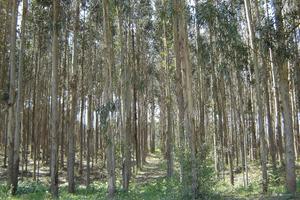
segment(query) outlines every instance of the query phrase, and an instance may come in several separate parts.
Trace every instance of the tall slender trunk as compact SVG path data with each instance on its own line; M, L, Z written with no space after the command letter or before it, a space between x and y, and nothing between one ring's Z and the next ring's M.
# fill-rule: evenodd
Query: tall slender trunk
M89 186L90 182L90 175L91 169L90 165L92 149L92 145L91 145L93 140L92 139L92 128L93 130L92 123L93 125L92 118L92 96L90 93L88 96L88 105L87 122L87 127L88 125L87 134L87 158L86 163L87 161L86 176L86 185Z
M14 138L15 134L14 130L15 130L14 124L15 120L15 111L14 113L15 107L15 96L16 86L15 82L16 76L15 70L16 72L16 62L15 58L16 54L16 36L17 16L18 4L17 0L13 0L12 3L11 19L10 34L10 44L9 65L10 70L9 85L9 89L8 110L8 123L7 127L8 145L8 179L7 183L9 187L10 186L12 185L14 181ZM12 193L15 193L15 190L12 190Z
M51 162L50 166L51 186L51 193L54 198L58 198L58 165L57 167L58 161L58 146L57 121L58 114L57 111L57 88L58 80L57 76L58 66L58 58L59 60L58 53L58 41L59 23L58 18L59 20L59 7L60 1L58 0L53 0L53 23L52 46L52 69L51 92L51 106L52 110L51 115Z
M196 157L195 144L196 140L195 133L195 129L194 125L195 121L193 107L192 75L190 58L188 46L187 26L185 22L185 14L184 10L185 6L185 1L181 0L175 2L175 10L179 13L178 24L178 40L181 57L181 61L183 71L182 75L183 75L182 79L184 88L186 92L186 96L187 112L186 114L187 118L186 128L188 139L190 151L191 160L191 164L192 188L191 186L192 192L192 198L195 199L197 198L197 193L198 185L197 180Z
M80 2L81 1L77 0L75 2L75 13L74 17L75 21L73 29L74 36L73 37L73 48L72 69L71 67L72 74L70 86L71 90L71 106L70 123L68 137L68 170L68 190L70 193L74 193L75 191L74 171L75 157L75 127L77 112L77 85L78 79L77 81L78 71L78 46L77 42L78 36L79 22Z
M254 64L256 80L257 80L255 83L257 107L258 117L258 132L260 137L261 153L261 162L262 168L261 166L262 174L262 184L263 182L262 188L264 193L266 193L268 189L268 185L267 164L267 158L266 145L264 128L263 115L263 103L262 105L263 100L262 97L263 93L261 89L261 69L263 66L259 63L257 53L258 55L258 48L256 43L255 42L255 31L253 27L254 25L252 21L252 17L250 9L250 5L249 0L245 0L245 7L248 26L248 30L250 42L250 46L252 50L251 52L253 64Z
M82 38L82 47L81 52L82 50L81 65L81 97L80 116L80 159L79 170L79 174L81 174L82 176L83 170L83 161L84 147L83 149L84 143L84 139L85 133L83 121L84 120L85 102L84 90L85 78L84 66L85 62L85 34L83 31ZM85 9L84 11L84 24L85 22Z
M106 96L107 100L106 103L112 103L113 99L112 76L113 58L112 38L111 27L111 23L109 13L110 13L109 2L108 0L103 0L103 4L104 36L106 49L106 53L107 75L107 92ZM111 199L115 194L116 188L115 162L114 141L114 135L111 122L111 115L113 114L109 114L108 131L107 136L107 147L106 151L107 155L107 160L108 182L108 194Z
M285 38L283 19L282 12L282 0L274 0L275 18L275 23L277 27L277 32L276 36L277 36L276 40L277 44L275 61L275 65L278 69L279 77L279 88L280 96L282 104L283 112L284 131L285 139L286 175L286 183L288 191L292 193L296 193L296 184L295 163L295 159L294 140L292 120L292 111L291 100L289 91L288 68L287 57L286 59L285 53L287 49Z
M126 44L128 40L127 37L128 32L125 33L126 35L124 39L123 27L124 23L123 18L123 10L124 8L122 6L118 8L118 13L119 29L121 49L121 61L122 75L122 79L124 87L124 91L122 91L123 103L124 120L123 125L124 126L123 131L125 132L123 138L122 136L123 143L122 141L123 146L124 156L122 166L122 182L123 188L126 192L127 191L129 187L129 183L131 176L131 121L131 92L130 87L131 83L130 78L130 70L129 66L131 66L126 61L125 63L126 58L126 54L128 59L131 55L128 55Z
M180 180L182 183L185 177L184 166L184 150L185 144L184 123L184 97L183 93L182 74L182 70L180 58L179 40L178 27L178 15L173 15L173 27L174 47L175 56L176 72L176 92L178 108L178 118L179 130L178 128L179 134L179 154L180 174ZM175 11L177 8L177 4L176 7L174 6Z
M154 96L152 93L151 112L151 127L150 131L151 129L150 135L151 139L150 137L150 151L151 153L155 153L155 136L156 132L155 123L155 101ZM153 84L152 82L152 86L153 88Z
M173 150L173 146L174 140L173 142L172 123L171 108L172 104L172 100L170 88L170 78L168 59L168 52L167 39L166 26L166 22L165 18L162 19L163 36L163 65L164 69L166 72L166 78L164 78L164 84L165 82L163 89L165 90L166 98L166 105L167 113L166 111L167 117L167 125L166 144L166 148L167 168L167 175L168 177L172 177L174 172L174 165ZM164 7L164 9L166 9L165 0L161 0Z
M281 111L279 99L279 94L278 77L278 72L277 67L274 66L273 56L273 52L272 49L269 49L271 65L272 73L273 90L274 95L273 99L274 103L275 125L276 138L277 152L282 166L286 165L284 164L284 158L283 153L284 155L283 143L282 132L281 123L282 125Z
M14 146L14 151L13 156L14 154L13 163L13 184L12 193L15 193L17 189L18 184L19 164L19 154L21 138L22 119L23 113L23 95L24 91L23 86L23 75L25 46L25 42L26 26L27 16L28 0L23 0L23 10L21 26L21 45L19 61L18 78L18 85L16 107L15 125Z

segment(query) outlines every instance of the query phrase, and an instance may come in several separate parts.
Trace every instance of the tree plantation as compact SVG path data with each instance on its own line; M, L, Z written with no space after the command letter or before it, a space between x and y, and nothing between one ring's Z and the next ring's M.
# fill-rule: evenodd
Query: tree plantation
M245 199L300 199L300 0L0 0L0 185L0 199L97 199L144 200Z

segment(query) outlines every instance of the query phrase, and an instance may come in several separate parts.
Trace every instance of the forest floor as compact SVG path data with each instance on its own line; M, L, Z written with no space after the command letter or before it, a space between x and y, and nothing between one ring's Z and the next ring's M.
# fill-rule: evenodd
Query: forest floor
M122 191L120 175L118 173L116 200L168 200L185 199L180 196L180 184L177 179L171 180L167 180L166 175L166 163L159 152L148 156L141 170L134 171L130 185L130 189L128 192ZM259 163L249 163L249 182L247 187L244 187L243 180L243 173L239 172L235 174L235 184L233 187L229 182L229 176L227 171L225 171L225 179L218 181L213 190L215 194L212 199L237 200L253 200L257 199L266 200L293 200L300 199L300 196L293 197L286 193L284 185L284 169L280 168L276 174L269 173L269 191L267 195L261 195L260 174ZM0 167L0 200L5 199L21 200L26 199L30 200L51 199L49 191L49 171L46 164L44 167L41 163L39 174L39 181L33 181L31 177L33 173L27 173L19 183L19 187L17 196L11 197L5 183L6 175L6 168ZM77 174L76 182L78 183L75 194L70 194L67 192L66 169L60 171L60 199L93 199L97 200L106 199L107 189L104 172L101 169L103 165L99 163L94 167L91 175L93 182L89 187L84 186L86 176ZM297 164L297 175L300 176L300 166ZM300 180L298 180L297 187L298 192L300 192ZM33 168L30 164L29 169Z
M143 166L141 170L139 170L134 178L137 184L142 184L152 182L157 180L158 179L165 177L166 173L164 169L163 168L164 160L162 160L161 155L157 154L149 154L146 159L146 161Z

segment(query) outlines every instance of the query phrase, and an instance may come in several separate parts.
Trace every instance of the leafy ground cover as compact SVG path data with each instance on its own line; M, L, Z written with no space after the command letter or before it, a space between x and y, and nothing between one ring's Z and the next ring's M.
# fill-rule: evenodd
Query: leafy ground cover
M119 188L115 197L116 200L170 200L189 199L184 194L184 189L179 181L178 175L177 173L173 179L167 179L165 176L166 165L159 154L152 154L147 159L147 161L143 168L137 172L134 176L128 192L122 191L120 179L118 183ZM236 200L260 199L273 200L292 200L300 199L300 195L292 196L286 192L284 185L284 178L283 169L278 169L276 173L269 173L269 192L264 195L261 194L260 173L259 164L253 162L249 167L249 182L247 187L244 187L243 178L243 173L235 174L235 184L233 187L229 181L229 177L225 174L225 179L219 180L211 190L209 195L200 196L200 199L214 199L227 200L231 199ZM50 200L51 196L49 190L49 180L45 179L41 179L40 181L33 181L29 179L19 183L19 187L16 196L11 196L9 189L4 182L0 182L0 199L15 200ZM67 200L107 200L107 186L104 179L103 181L95 181L88 187L81 185L77 185L76 192L75 194L69 194L67 191L67 183L60 184L60 199ZM300 194L300 178L297 183L297 190ZM297 174L299 174L299 168L297 168Z

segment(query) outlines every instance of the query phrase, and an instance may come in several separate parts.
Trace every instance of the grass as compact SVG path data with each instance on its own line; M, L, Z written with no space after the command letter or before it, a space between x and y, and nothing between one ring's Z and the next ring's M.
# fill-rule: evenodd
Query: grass
M217 188L216 192L229 199L277 199L300 199L300 179L297 180L297 193L296 197L292 197L288 192L285 186L285 179L284 168L279 168L275 173L269 168L268 175L269 179L268 188L268 192L264 195L262 194L261 175L260 167L258 163L251 163L249 166L249 182L247 187L244 187L243 177L243 173L235 174L235 185L233 186L231 185L228 175L224 180L220 180L217 184L216 188ZM296 172L299 174L299 171Z
M169 200L178 199L179 191L179 186L177 182L171 180L169 181L164 178L160 178L150 183L142 184L137 184L133 183L131 186L130 191L126 192L120 189L117 191L115 199L118 200L153 200L162 199ZM49 192L49 188L43 183L39 182L25 182L20 184L16 196L11 196L9 188L3 183L0 184L0 199L11 200L50 200L51 196ZM67 192L67 186L61 186L59 192L60 199L73 200L82 200L86 199L91 200L103 200L107 199L106 184L95 182L88 187L82 186L77 186L75 194L71 194Z
M120 180L117 183L118 189L116 193L115 200L170 200L189 199L185 196L188 191L185 191L179 180L176 168L175 178L171 179L165 178L166 164L159 155L152 155L147 160L147 164L134 177L130 185L130 190L126 192L122 190ZM249 163L249 183L247 187L244 187L243 182L243 173L235 174L235 186L230 185L229 176L226 171L225 179L219 180L213 187L209 196L204 195L199 199L222 199L226 200L233 199L238 200L253 199L275 200L300 199L300 178L297 182L297 187L298 197L292 197L287 192L285 186L284 169L281 168L274 172L269 168L269 189L267 194L262 195L261 186L261 175L259 163ZM5 182L0 182L0 200L48 200L52 199L49 190L49 180L45 179L42 181L38 181L38 182L30 180L19 182L19 186L17 191L17 195L13 196L10 195L10 189L6 186ZM81 185L77 185L75 194L68 194L67 183L60 184L59 193L60 199L67 200L103 200L107 199L107 186L104 179L101 181L95 181L88 187ZM297 174L299 174L300 167L297 167ZM210 173L209 171L205 171L205 173Z

